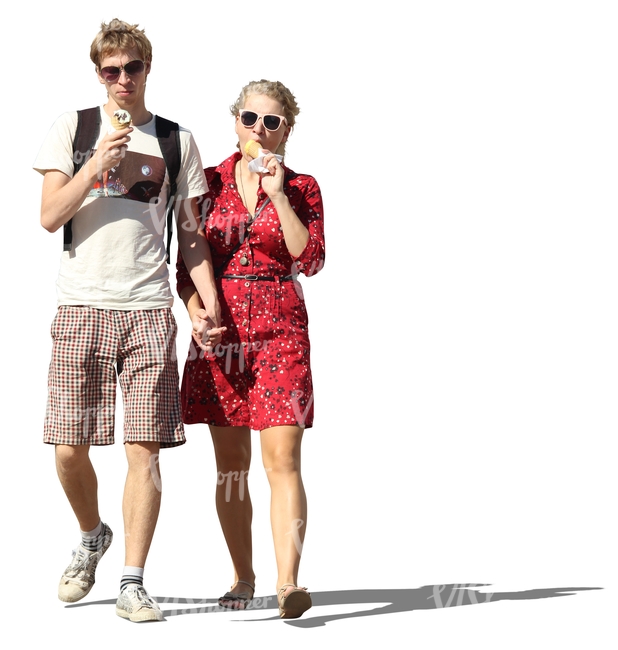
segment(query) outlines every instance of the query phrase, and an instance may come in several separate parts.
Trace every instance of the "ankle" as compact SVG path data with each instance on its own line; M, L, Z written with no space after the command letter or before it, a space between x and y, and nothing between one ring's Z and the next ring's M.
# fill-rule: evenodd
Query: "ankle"
M144 568L141 567L125 566L123 570L123 573L120 584L120 592L124 589L130 584L137 584L143 587L143 580Z
M98 524L94 529L87 531L80 530L81 536L81 544L87 551L96 551L100 549L103 543L103 539L105 531L103 524L100 520Z
M252 595L255 590L255 576L252 580L241 578L243 579L237 579L233 586L231 590L234 593L240 593L249 590L251 591Z

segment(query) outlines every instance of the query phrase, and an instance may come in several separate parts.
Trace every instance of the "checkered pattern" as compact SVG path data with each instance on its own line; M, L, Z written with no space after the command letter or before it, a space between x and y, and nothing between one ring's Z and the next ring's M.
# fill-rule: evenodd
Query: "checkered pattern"
M185 443L184 431L181 419L178 386L179 382L175 346L177 327L171 309L122 311L97 309L85 306L60 306L52 324L51 331L53 346L48 382L48 400L44 431L44 442L54 444L80 444L105 445L114 443L114 426L116 383L116 375L122 391L124 407L124 442L160 442L162 448Z

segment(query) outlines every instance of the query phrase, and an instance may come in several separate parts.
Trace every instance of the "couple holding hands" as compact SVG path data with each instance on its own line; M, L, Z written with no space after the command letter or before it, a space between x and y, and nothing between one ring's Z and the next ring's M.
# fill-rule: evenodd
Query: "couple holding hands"
M108 99L97 113L99 132L90 152L74 151L79 131L87 128L77 111L65 113L53 124L33 167L44 175L40 224L51 233L63 227L66 239L57 283L58 309L51 328L53 342L43 442L54 445L57 474L80 527L81 539L59 583L59 599L72 603L86 596L94 584L96 567L113 540L113 532L99 515L96 474L89 456L90 446L113 444L116 381L123 394L124 445L129 465L123 499L125 559L115 613L134 622L163 620L161 609L144 587L144 568L161 506L160 462L151 462L161 449L185 443L183 424L207 423L213 440L218 477L235 476L243 480L216 481L216 508L233 564L233 585L218 601L221 608L248 609L255 592L251 534L252 508L246 480L251 462L251 431L259 431L262 456L271 490L270 514L277 568L276 590L281 618L297 618L312 606L310 593L297 582L307 518L307 503L301 475L301 444L304 430L313 424L313 399L307 314L298 275L315 275L324 264L323 208L319 186L313 177L293 172L285 163L285 146L299 111L294 95L281 82L264 80L247 83L231 108L238 150L220 164L204 169L191 132L174 124L171 132L178 151L176 167L162 148L162 121L145 108L145 86L152 62L152 44L140 28L116 19L102 25L89 52ZM176 325L173 317L166 248L162 229L168 205L174 200L178 249L176 283L192 323L192 340L180 383L175 351ZM115 112L128 114L130 123L112 126Z

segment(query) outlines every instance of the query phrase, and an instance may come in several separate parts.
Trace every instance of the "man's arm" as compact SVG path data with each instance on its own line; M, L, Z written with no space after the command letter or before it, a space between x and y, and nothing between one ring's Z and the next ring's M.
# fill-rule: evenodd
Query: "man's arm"
M72 179L60 170L51 169L45 173L43 184L41 211L41 225L50 232L55 232L73 217L79 208L97 180L102 177L103 172L107 171L116 165L125 154L126 146L130 139L127 134L133 129L124 129L111 134L107 134L98 145L96 153L84 165Z
M181 202L177 229L178 245L185 264L201 300L208 317L212 322L210 327L220 327L220 311L210 249L204 234L199 228L199 216L198 199L195 197Z
M192 335L194 340L201 349L208 352L212 350L216 344L220 342L222 335L227 329L226 327L219 327L213 328L207 318L206 313L202 306L201 300L193 285L184 287L180 295L188 311L192 324Z

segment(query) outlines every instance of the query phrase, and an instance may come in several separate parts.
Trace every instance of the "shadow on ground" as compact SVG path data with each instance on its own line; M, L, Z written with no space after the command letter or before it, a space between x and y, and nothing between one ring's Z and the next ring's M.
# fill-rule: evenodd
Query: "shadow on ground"
M465 584L430 585L411 589L376 589L340 591L312 592L313 608L300 619L284 621L289 625L302 628L318 627L339 620L421 610L431 610L470 605L483 605L508 600L534 600L575 595L579 592L603 589L599 587L573 587L534 589L512 592L491 592L489 584L471 583ZM190 614L240 614L217 606L217 599L196 599L176 597L156 597L165 617L172 617ZM254 599L246 612L261 612L268 613L272 610L274 615L263 618L248 618L241 622L252 623L279 619L276 599L274 595ZM377 603L385 604L368 609L361 608L357 611L320 615L317 607L344 605L375 605ZM67 608L97 605L114 605L116 600L110 599L67 605Z

